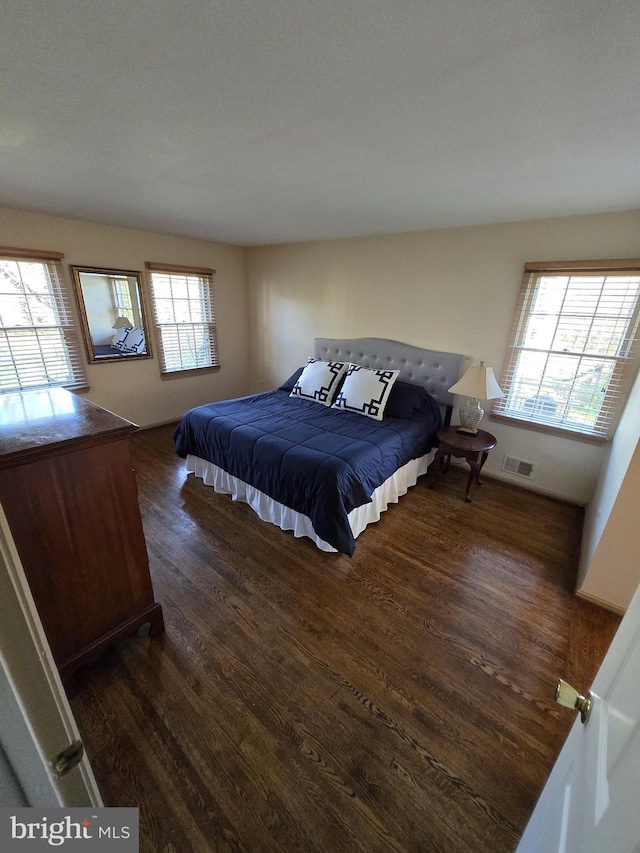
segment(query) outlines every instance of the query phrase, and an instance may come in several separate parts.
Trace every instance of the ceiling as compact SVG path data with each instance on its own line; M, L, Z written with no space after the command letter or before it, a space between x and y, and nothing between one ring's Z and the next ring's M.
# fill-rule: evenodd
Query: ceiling
M3 0L0 33L0 205L91 221L243 245L279 243L640 208L640 2L634 0L261 0Z

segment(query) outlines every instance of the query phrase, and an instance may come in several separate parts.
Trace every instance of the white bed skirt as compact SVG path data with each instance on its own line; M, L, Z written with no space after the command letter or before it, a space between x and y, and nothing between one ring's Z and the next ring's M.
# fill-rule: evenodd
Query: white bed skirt
M261 519L274 524L283 530L292 530L295 537L309 537L321 551L336 553L336 549L316 534L309 517L303 515L272 499L254 487L232 476L214 464L190 454L186 458L186 470L202 479L205 484L213 487L216 492L231 495L232 499L247 503ZM347 515L355 539L370 524L378 521L390 503L397 503L399 498L415 485L419 476L425 474L437 451L433 450L422 457L411 461L397 471L374 491L370 502L354 509Z

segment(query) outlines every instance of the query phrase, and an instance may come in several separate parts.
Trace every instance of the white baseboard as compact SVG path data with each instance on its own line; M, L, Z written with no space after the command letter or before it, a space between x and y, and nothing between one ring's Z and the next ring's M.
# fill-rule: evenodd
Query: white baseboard
M161 421L148 424L140 425L138 427L139 430L146 430L154 428L171 424L177 424L181 418L172 418L170 419Z
M509 478L493 472L489 472L483 469L481 475L482 478L491 479L528 491L532 491L545 496L559 501L577 506L585 507L587 503L568 496L555 493L548 490L538 488L529 481L523 482Z
M586 592L582 590L576 590L576 597L580 598L614 613L621 616L625 615L625 609L605 600Z

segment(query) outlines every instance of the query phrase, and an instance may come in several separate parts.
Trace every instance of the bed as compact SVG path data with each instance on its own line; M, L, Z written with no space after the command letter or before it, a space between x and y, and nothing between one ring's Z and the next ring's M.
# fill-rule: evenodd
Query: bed
M106 358L126 357L131 354L123 352L116 347L110 344L99 345L93 344L92 346L94 358Z
M133 327L130 325L121 325L117 327L112 340L109 344L92 344L94 358L110 358L127 357L141 355L147 355L147 350L144 330L140 327ZM119 318L125 323L127 323L126 318Z
M217 490L249 504L259 517L299 536L309 537L320 550L354 554L356 537L425 473L435 454L438 428L449 421L454 398L447 390L459 377L464 356L422 349L394 341L372 338L345 340L316 338L311 362L320 362L309 369L331 366L336 375L336 387L326 400L296 395L304 384L303 365L280 387L268 392L196 407L185 414L174 432L176 452L186 460L186 469ZM384 413L376 405L365 412L358 410L348 392L352 382L372 378L374 373L383 387L386 376L391 386L386 392Z

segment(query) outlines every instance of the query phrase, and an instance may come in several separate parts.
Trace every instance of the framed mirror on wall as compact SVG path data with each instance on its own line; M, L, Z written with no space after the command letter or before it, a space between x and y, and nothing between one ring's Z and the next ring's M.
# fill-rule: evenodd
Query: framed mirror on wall
M143 299L143 280L141 272L72 265L71 269L83 330L84 341L89 363L101 363L136 358L150 358L151 353Z

